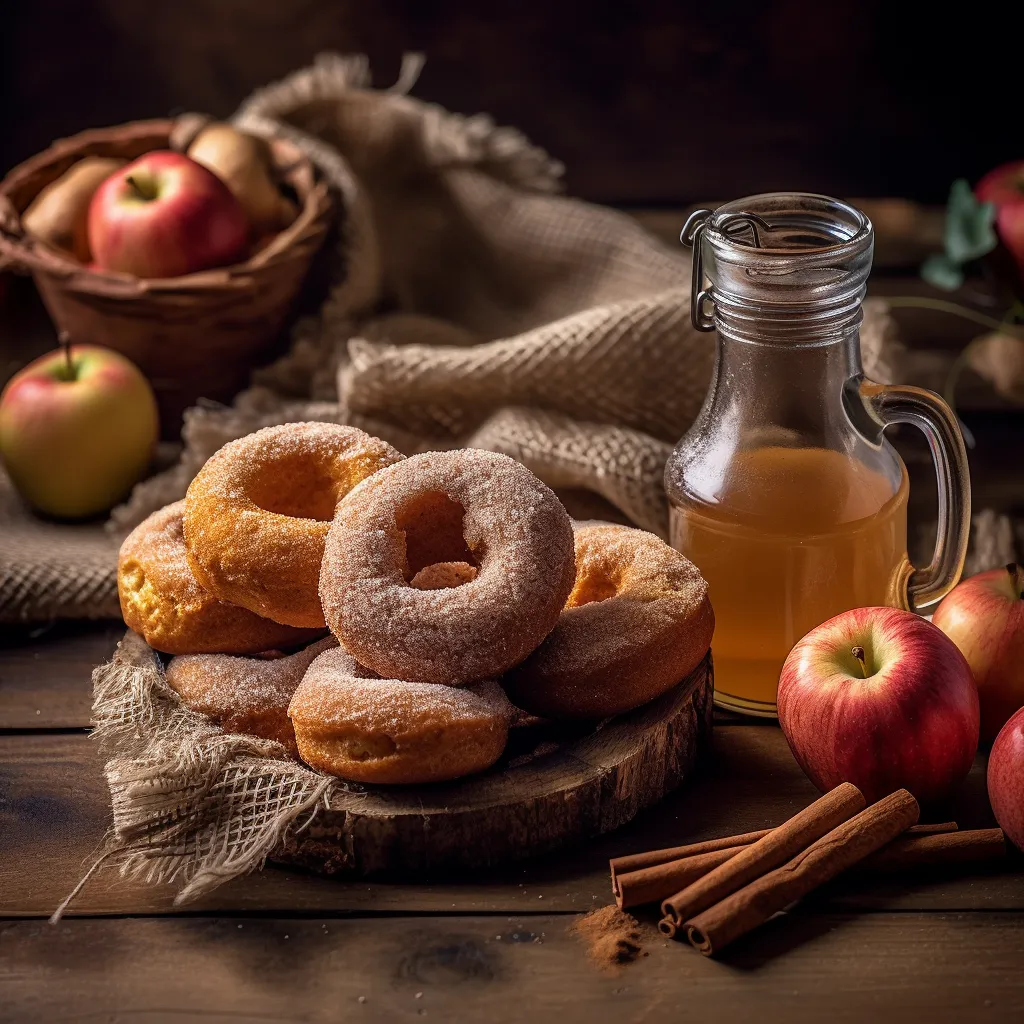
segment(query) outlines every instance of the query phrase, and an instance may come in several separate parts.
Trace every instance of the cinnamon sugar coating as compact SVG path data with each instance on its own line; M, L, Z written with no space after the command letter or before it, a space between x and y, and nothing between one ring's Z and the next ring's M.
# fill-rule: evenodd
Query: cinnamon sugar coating
M420 454L379 471L353 490L340 504L328 535L319 590L327 623L341 643L359 662L386 677L457 686L497 676L525 658L553 628L575 579L572 524L556 495L524 466L505 456L478 449ZM422 590L411 583L426 566L458 561L476 567L476 577L451 588Z
M118 562L118 592L125 625L140 634L154 650L170 654L215 653L250 654L276 647L295 645L316 635L317 631L280 624L243 608L219 600L199 585L187 561L183 529L184 501L178 501L152 514L131 532L121 545Z
M166 669L166 681L179 695L185 704L222 725L225 732L252 735L282 743L293 758L298 756L294 732L287 713L289 703L310 664L319 655L337 646L336 639L328 636L296 653L281 657L250 658L212 654L186 655L173 658Z
M265 617L294 626L322 628L326 625L316 590L326 536L337 504L354 486L378 470L401 460L403 456L384 442L356 428L329 423L306 423L269 426L225 445L207 461L188 489L184 525L189 563L199 583L216 596Z
M381 678L355 661L342 647L320 654L310 665L288 708L301 758L312 767L346 779L369 783L406 784L444 781L485 770L497 760L505 748L512 709L499 685L490 681L462 688Z
M684 679L701 661L711 644L715 621L706 583L693 563L651 533L619 525L588 525L576 527L576 580L557 625L536 651L502 680L510 699L518 707L538 716L554 719L601 718L625 712L659 696Z

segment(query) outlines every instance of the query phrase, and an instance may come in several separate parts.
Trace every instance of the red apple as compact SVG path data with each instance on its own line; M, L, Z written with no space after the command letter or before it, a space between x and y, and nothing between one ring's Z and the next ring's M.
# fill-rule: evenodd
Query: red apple
M1024 160L999 165L981 179L975 190L976 197L983 202L992 202L996 208L996 228L1001 241L1014 257L1023 276L1024 274Z
M991 741L1013 713L1024 705L1024 569L1012 563L1005 568L982 572L960 583L939 605L931 620L958 646L970 666L979 691L981 715L981 740Z
M74 345L42 356L13 376L0 396L0 458L17 490L39 511L61 518L80 518L106 511L124 497L146 468L158 436L157 408L151 387L136 366L117 352L90 345Z
M146 278L174 277L239 261L247 248L248 223L242 206L225 184L211 171L186 156L170 151L152 151L110 176L96 191L90 203L88 224L89 246L98 267Z
M987 775L987 785L990 802L997 821L1010 840L1024 852L1024 707L1010 718L998 734L990 752Z
M799 764L819 789L826 791L847 780L859 787L870 801L905 786L923 803L940 799L967 775L977 750L979 733L979 705L977 689L966 660L950 639L924 618L895 608L870 607L845 612L816 627L797 643L784 663L779 683L777 705L780 724Z

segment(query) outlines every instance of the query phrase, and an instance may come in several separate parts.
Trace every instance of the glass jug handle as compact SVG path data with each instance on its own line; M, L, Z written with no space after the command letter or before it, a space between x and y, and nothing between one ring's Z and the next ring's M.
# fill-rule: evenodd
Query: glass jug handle
M966 556L971 520L971 498L969 469L964 441L956 417L948 405L935 393L921 388L903 385L884 385L862 378L857 383L857 392L876 424L875 432L878 439L885 426L896 423L908 423L920 429L927 438L936 471L938 487L938 519L936 543L930 563L926 567L909 569L906 583L906 599L908 607L915 611L941 600L959 581Z

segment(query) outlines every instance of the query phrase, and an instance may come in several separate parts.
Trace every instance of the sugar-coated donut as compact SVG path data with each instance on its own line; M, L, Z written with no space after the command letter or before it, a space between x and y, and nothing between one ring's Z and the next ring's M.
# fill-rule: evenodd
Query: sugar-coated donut
M152 514L132 531L121 545L118 562L118 593L125 623L155 649L168 654L214 653L249 654L277 647L291 646L312 638L320 631L297 628L263 618L248 610L219 600L199 585L188 564L182 526L185 502L179 501Z
M225 732L252 735L282 743L293 757L298 755L295 737L287 712L288 704L311 662L319 655L338 645L333 636L328 636L302 650L288 656L256 658L210 654L184 655L173 658L166 669L166 680L187 706L206 715L222 726Z
M531 653L556 622L575 579L572 523L556 495L524 466L505 456L478 449L420 454L379 471L352 491L340 504L329 532L321 574L320 592L327 623L346 650L383 677L457 686L499 675ZM454 587L426 590L412 584L425 567L439 563L463 563L476 568L476 577Z
M505 748L512 709L498 684L489 681L463 688L379 678L340 647L319 655L310 665L288 708L301 758L312 767L346 779L370 783L405 784L444 781L485 770L499 758Z
M216 596L268 618L294 626L324 628L324 618L316 590L326 536L338 502L361 480L404 457L384 442L355 428L328 423L291 423L262 429L225 445L209 459L188 488L184 526L189 562L199 583Z
M615 715L641 705L672 688L700 663L711 643L715 623L706 583L692 563L657 537L644 531L617 525L584 525L576 528L576 582L557 624L538 649L501 681L514 705L541 717L555 719L591 719Z

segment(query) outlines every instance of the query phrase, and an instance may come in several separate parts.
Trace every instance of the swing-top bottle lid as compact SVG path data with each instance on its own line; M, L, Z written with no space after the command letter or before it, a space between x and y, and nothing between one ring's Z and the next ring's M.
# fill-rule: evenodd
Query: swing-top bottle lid
M680 240L694 249L691 318L699 330L717 329L745 338L773 337L800 340L843 332L858 321L872 259L873 229L867 216L853 206L827 196L787 192L756 195L731 202L712 211L700 209L689 217Z

